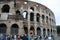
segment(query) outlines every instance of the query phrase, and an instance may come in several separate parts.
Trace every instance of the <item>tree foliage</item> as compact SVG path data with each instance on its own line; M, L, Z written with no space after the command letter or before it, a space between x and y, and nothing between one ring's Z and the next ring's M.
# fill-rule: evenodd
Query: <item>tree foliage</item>
M60 34L60 26L56 26L57 28L57 33Z

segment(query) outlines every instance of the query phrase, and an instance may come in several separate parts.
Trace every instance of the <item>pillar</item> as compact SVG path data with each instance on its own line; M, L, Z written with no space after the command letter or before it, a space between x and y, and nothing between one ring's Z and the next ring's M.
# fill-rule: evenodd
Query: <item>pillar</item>
M48 35L47 28L46 29L46 37Z
M41 37L43 37L43 28L41 28Z
M45 21L44 25L46 26L47 22L46 24L46 16L44 14L45 18L44 21Z
M24 29L19 27L18 31L18 35L23 35L24 33Z
M37 35L37 28L35 26L35 35Z
M49 36L51 33L51 27L49 30Z
M24 34L23 22L24 21L20 21L18 24L18 28L19 26L18 31L19 36L20 35Z
M11 27L10 24L7 24L7 28L6 35L10 35L11 31Z
M18 32L19 36L21 33L20 32L20 28L19 26Z
M34 23L35 31L35 35L37 35L37 31L36 28L37 30L37 25L36 16L37 12L36 14L36 7L34 5Z
M30 10L29 12L30 8L29 6L28 9L28 35L30 35Z

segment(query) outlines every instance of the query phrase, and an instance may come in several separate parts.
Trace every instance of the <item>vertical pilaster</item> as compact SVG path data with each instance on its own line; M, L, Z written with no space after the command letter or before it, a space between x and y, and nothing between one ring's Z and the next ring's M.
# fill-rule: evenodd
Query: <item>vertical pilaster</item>
M6 34L9 35L10 35L11 29L10 25L8 23L7 28Z
M47 28L46 29L46 37L48 35Z
M18 32L19 36L21 33L20 32L20 28L19 26Z
M30 8L29 6L28 9L28 35L30 35L29 32L30 34L29 30L30 32L30 10L29 12Z
M37 35L37 28L35 26L35 35Z
M41 28L41 37L43 37L43 28Z
M18 33L19 35L23 35L24 33L23 21L20 21L20 23L18 23L19 27L18 29Z
M36 20L36 7L34 5L34 23L35 31L35 35L37 35L37 30L36 32L37 27Z
M44 25L46 26L46 16L44 15L45 16L44 23L45 21Z
M51 34L51 27L49 30L49 34Z

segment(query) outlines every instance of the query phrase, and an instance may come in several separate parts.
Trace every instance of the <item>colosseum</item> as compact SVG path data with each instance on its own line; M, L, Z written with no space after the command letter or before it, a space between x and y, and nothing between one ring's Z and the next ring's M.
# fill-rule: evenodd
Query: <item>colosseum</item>
M35 35L46 36L51 35L55 36L57 31L56 30L56 25L54 13L48 8L45 6L39 3L34 2L30 1L15 1L7 0L3 1L5 0L0 0L0 33L5 33L7 35L15 35L19 34L17 35L27 34L31 34Z

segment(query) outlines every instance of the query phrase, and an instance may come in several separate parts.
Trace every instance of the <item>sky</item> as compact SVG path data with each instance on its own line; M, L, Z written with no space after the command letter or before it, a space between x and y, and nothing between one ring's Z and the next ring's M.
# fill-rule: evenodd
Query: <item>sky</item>
M42 4L46 6L54 12L56 21L56 25L60 25L60 9L59 11L60 7L60 0L29 0L32 1L37 2Z

